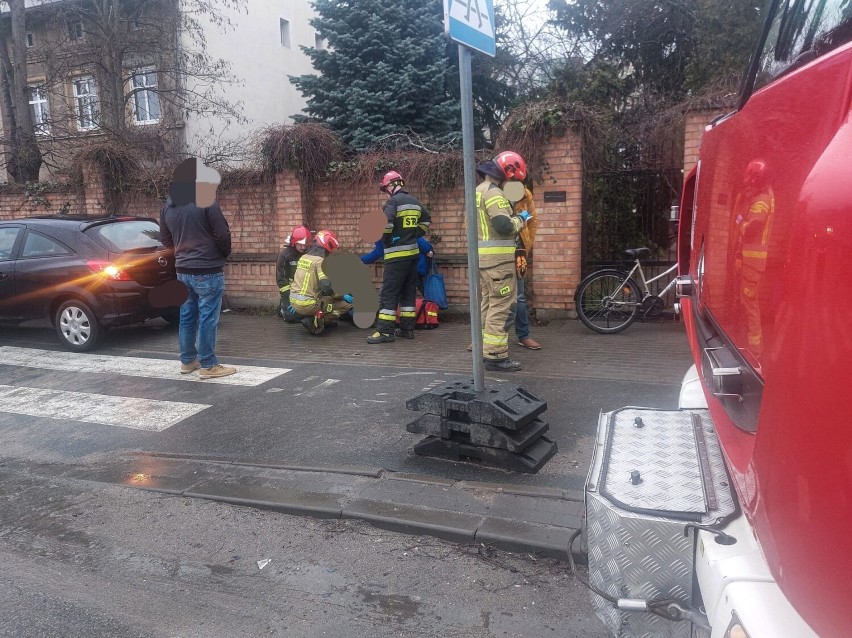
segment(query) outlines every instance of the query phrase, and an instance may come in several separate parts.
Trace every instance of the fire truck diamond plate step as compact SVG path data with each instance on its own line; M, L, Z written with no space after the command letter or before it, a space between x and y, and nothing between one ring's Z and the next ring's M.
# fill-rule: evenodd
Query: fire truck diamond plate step
M626 508L668 513L686 517L691 514L700 515L708 511L698 447L690 413L678 411L652 411L645 409L624 408L611 413L607 438L600 491L611 500Z

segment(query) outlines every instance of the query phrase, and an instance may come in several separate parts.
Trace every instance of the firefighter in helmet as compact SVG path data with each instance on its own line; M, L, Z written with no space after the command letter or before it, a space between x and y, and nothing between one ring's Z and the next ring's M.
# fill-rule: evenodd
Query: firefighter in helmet
M370 345L395 341L395 335L413 340L416 317L415 301L418 278L417 268L419 253L417 240L428 232L431 221L429 213L419 201L404 189L404 180L396 170L384 174L379 187L388 197L383 209L387 222L383 235L384 255L383 281L380 296L380 307L375 332L366 340ZM400 328L395 329L397 306L400 314Z
M524 181L527 174L526 162L517 152L506 151L479 165L476 170L482 180L476 189L479 271L481 294L482 337L485 369L493 371L516 371L521 369L521 363L508 359L508 328L514 325L517 294L517 279L515 259L518 234L530 217L528 212L522 210L516 215L502 188L508 180Z
M341 316L350 312L352 306L349 295L335 295L330 281L321 268L325 257L339 248L339 241L332 231L322 230L317 232L311 245L298 261L290 293L290 303L295 313L301 318L301 322L311 334L320 335L327 326L335 325Z
M735 268L739 278L739 295L745 321L748 349L756 356L760 355L762 348L762 332L761 301L762 281L766 268L770 235L775 206L775 201L769 169L765 160L755 159L749 162L744 170L742 188L735 203L736 247L734 252Z
M297 323L301 318L296 314L290 306L290 292L298 261L312 243L312 236L310 230L305 226L297 226L287 238L284 246L278 256L276 264L276 281L279 288L280 298L279 314L287 323Z

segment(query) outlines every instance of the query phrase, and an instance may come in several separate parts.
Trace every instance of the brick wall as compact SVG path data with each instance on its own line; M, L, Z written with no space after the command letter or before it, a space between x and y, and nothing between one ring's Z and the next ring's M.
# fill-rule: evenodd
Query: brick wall
M385 198L373 183L360 185L330 183L318 185L313 194L312 219L307 219L300 185L294 174L287 172L276 176L275 182L220 189L218 199L232 230L233 253L226 268L227 292L232 305L270 305L279 297L275 280L275 258L286 237L294 226L305 223L316 230L327 228L337 233L344 250L362 253L372 249L371 244L362 241L358 234L358 222L363 214L381 208ZM534 185L536 207L539 215L539 230L531 262L529 295L539 317L567 316L573 313L573 294L580 277L581 206L582 192L581 149L578 134L570 133L551 141L545 151L546 167L543 183ZM432 214L432 237L440 269L445 278L450 305L464 311L468 308L467 249L464 227L464 193L461 185L431 193L414 181L407 188L427 204ZM108 207L103 179L89 170L83 195L79 196L71 191L45 194L38 200L0 191L0 219L55 213L65 202L73 202L69 211L103 215ZM125 213L158 218L162 202L154 195L138 192L125 195ZM381 264L371 266L376 285L381 282ZM545 201L545 193L564 194L564 201Z

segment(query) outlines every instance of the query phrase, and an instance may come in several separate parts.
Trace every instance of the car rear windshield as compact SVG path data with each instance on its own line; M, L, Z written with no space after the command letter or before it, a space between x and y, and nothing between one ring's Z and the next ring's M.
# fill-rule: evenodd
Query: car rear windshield
M160 238L159 226L155 221L133 220L131 221L117 221L92 227L85 231L88 236L111 252L144 251L151 251L164 248Z

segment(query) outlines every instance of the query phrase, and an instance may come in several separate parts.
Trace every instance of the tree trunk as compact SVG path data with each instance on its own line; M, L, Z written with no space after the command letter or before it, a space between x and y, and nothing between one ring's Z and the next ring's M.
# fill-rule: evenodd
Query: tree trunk
M10 9L11 21L11 41L3 40L2 60L4 68L3 80L4 84L3 91L8 113L6 118L11 126L7 133L9 137L8 171L13 180L18 183L38 180L42 162L42 158L34 131L33 120L30 109L27 79L27 62L25 9L24 0L7 0Z

